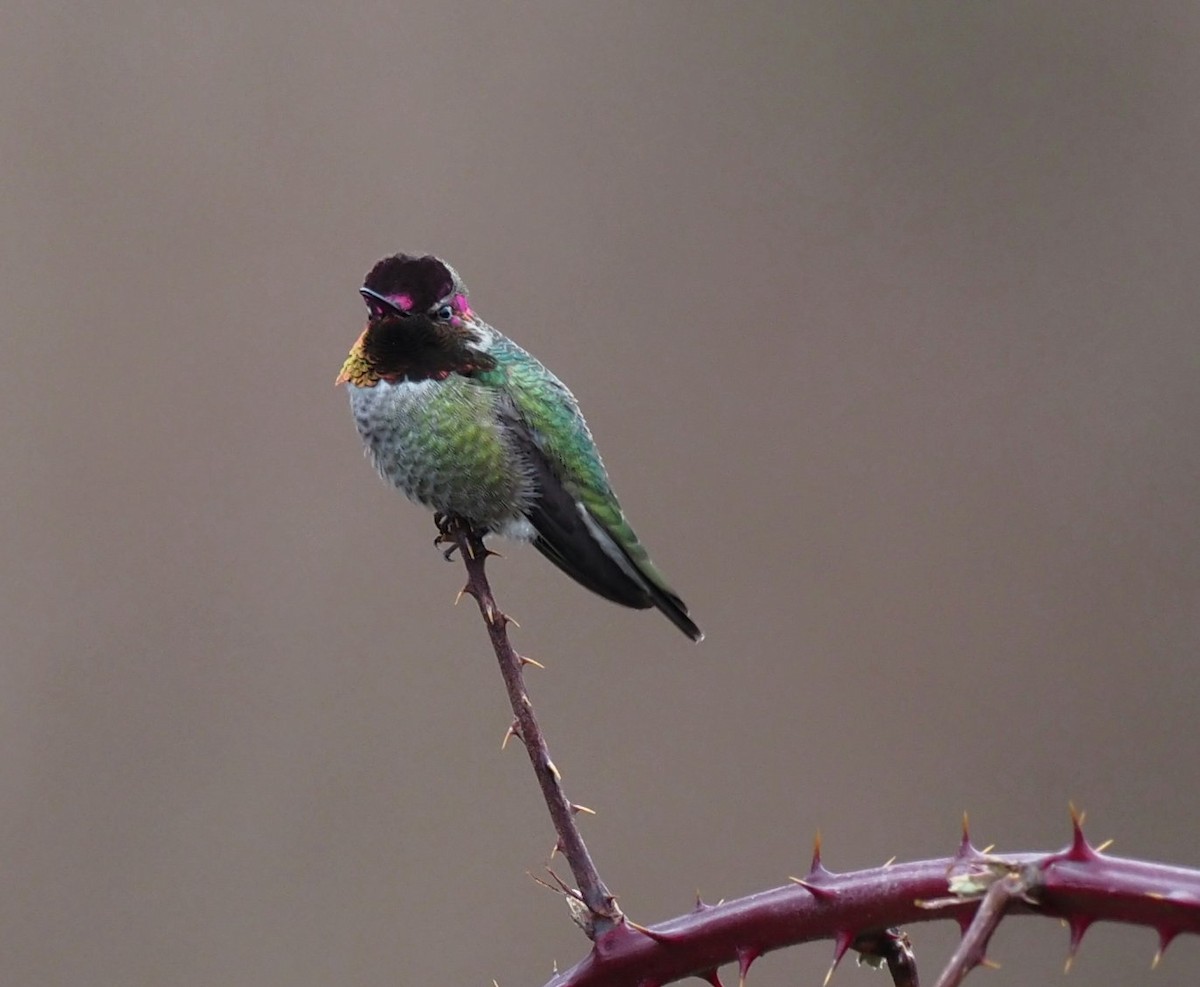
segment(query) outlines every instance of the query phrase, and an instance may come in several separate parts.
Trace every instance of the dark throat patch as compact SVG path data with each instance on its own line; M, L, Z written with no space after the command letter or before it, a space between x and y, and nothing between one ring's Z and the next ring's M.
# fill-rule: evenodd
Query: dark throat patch
M485 354L469 348L464 337L451 326L415 314L406 318L389 316L373 321L363 339L363 354L370 367L382 380L401 381L444 380L453 373L468 376L495 368L495 361Z

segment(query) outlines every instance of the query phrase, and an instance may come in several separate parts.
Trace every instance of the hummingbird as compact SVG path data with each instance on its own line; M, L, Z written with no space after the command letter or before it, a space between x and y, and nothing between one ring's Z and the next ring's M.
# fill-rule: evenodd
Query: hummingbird
M369 272L360 291L367 305L367 321L335 380L346 385L357 430L382 479L437 514L461 518L476 531L526 541L579 584L613 602L638 609L656 608L695 642L704 638L682 601L658 571L624 515L590 431L571 391L539 360L482 320L471 307L466 286L451 265L436 257L398 254L381 259Z

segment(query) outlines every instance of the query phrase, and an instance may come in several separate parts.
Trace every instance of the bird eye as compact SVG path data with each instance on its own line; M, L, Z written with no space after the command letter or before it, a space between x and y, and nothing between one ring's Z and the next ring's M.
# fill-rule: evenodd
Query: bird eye
M452 317L453 311L450 305L446 304L439 307L436 312L436 316L438 319L448 321Z

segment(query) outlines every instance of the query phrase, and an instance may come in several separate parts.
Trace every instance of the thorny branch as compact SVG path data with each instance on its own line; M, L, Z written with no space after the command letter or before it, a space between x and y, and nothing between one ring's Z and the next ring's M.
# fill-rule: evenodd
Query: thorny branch
M696 975L720 987L719 966L736 963L742 983L757 958L773 950L825 938L834 942L834 957L826 983L847 951L856 949L865 961L887 966L897 987L918 987L917 965L907 936L897 926L947 917L958 920L965 936L935 986L957 987L974 966L987 963L986 945L1004 915L1014 912L1060 918L1069 926L1068 969L1088 928L1099 919L1151 927L1160 936L1154 966L1178 933L1200 934L1200 870L1106 856L1083 837L1082 818L1072 810L1073 838L1064 851L996 856L979 852L970 842L965 825L959 851L952 857L836 874L822 866L818 842L809 872L789 885L713 906L698 900L693 912L648 928L626 919L598 873L573 818L583 808L568 802L524 686L523 665L533 662L515 652L506 634L510 619L497 607L484 571L488 554L480 535L459 519L439 517L439 542L461 553L469 578L462 592L476 599L498 659L515 718L510 733L524 743L578 890L562 887L576 920L594 942L591 952L575 966L556 975L545 987L658 987Z
M582 902L584 908L572 907L572 915L593 941L613 929L624 918L615 900L600 877L573 817L583 808L570 802L564 793L560 774L551 758L524 684L523 667L531 661L518 655L509 641L507 630L510 619L496 604L485 571L485 561L491 553L484 545L481 535L460 519L439 517L439 542L451 544L447 557L456 549L460 554L467 570L467 583L462 592L475 598L487 626L490 639L500 667L514 716L510 733L523 743L534 769L557 834L557 846L567 861L579 890L564 889L569 901Z
M627 921L596 940L590 955L552 979L546 987L637 987L641 984L663 985L696 975L718 985L717 968L735 962L743 980L753 960L768 952L810 941L831 940L834 944L834 968L848 949L867 945L877 930L942 918L955 918L976 946L984 942L1003 910L998 908L970 932L982 903L1000 875L1018 874L1020 883L995 892L991 905L1005 904L1007 912L1040 915L1065 920L1071 932L1068 956L1073 957L1086 930L1098 919L1151 927L1158 932L1160 945L1154 961L1179 933L1200 934L1200 870L1107 856L1086 842L1079 817L1075 816L1072 844L1059 852L985 855L973 847L965 831L957 854L945 859L889 864L867 870L835 874L824 867L817 852L808 873L791 884L716 905L698 904L693 912L645 929ZM910 951L893 948L899 963L888 962L897 983L916 983ZM866 956L887 957L889 950L868 946Z

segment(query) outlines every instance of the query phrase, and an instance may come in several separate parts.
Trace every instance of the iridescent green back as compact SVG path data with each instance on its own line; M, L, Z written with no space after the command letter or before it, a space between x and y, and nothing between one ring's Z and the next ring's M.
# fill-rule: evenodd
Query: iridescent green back
M666 593L675 595L651 561L625 517L610 482L594 440L574 398L566 386L534 357L507 338L500 337L489 352L497 362L496 368L477 377L481 382L508 392L535 442L544 453L566 489L584 504L595 519L625 551L633 563L645 576Z

